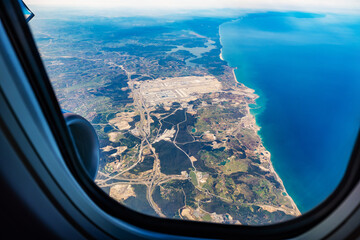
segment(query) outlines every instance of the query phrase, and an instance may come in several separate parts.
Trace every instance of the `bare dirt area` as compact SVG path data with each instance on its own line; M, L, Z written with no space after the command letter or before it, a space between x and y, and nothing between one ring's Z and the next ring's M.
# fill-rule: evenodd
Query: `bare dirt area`
M136 195L131 185L123 185L119 184L110 188L110 197L111 197L118 201L123 201L132 196L136 197Z

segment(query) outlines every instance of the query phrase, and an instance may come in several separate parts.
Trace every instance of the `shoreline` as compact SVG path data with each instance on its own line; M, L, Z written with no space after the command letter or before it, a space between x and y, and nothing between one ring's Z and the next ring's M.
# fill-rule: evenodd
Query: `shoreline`
M260 138L260 142L259 151L265 156L269 156L267 157L266 157L265 161L269 163L269 169L268 167L269 172L273 175L279 183L280 183L282 192L286 193L286 198L289 199L290 203L292 206L293 210L288 209L290 213L295 216L299 216L302 214L301 213L297 206L295 202L289 194L286 189L282 180L276 171L271 160L271 154L265 147L262 139L260 134L258 133L260 129L256 122L256 118L250 111L250 107L248 103L247 106L247 110L248 114L251 118L252 126L253 124L252 130L256 132L256 133ZM257 99L259 96L254 93L254 95ZM245 87L249 89L251 89L244 85L243 86ZM235 80L237 80L235 75Z
M253 129L260 138L260 147L261 151L264 155L265 156L269 155L268 156L267 162L269 163L269 170L271 174L275 176L276 180L280 183L282 190L286 195L285 197L289 200L292 206L293 210L288 209L293 213L291 214L297 217L298 216L302 215L295 202L289 194L286 189L282 180L276 171L271 160L271 153L265 148L262 137L259 133L260 128L257 124L255 115L251 113L249 104L247 104L247 109L248 113L252 120L253 125ZM234 70L237 69L232 67L231 66L234 81L239 84L252 91L253 91L254 99L255 100L261 96L256 95L254 89L249 88L242 83L238 81ZM230 67L228 63L223 57L223 47L221 39L220 30L220 26L219 29L219 40L221 45L220 54L219 56L221 60L226 62L229 67Z

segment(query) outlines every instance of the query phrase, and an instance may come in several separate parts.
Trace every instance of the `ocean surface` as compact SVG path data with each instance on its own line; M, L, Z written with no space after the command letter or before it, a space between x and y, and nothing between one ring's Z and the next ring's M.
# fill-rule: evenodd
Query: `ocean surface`
M220 30L223 57L232 67L236 67L235 73L238 81L255 90L260 97L252 111L256 116L257 122L261 129L259 133L266 147L271 153L275 169L283 181L288 193L293 199L302 213L310 210L326 199L335 189L344 175L360 125L360 16L351 15L315 14L292 12L286 13L268 12L249 14L237 20L221 25Z

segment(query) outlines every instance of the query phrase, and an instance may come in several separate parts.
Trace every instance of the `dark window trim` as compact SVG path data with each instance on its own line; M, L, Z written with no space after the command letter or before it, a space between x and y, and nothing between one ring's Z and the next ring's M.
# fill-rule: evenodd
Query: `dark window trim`
M30 30L25 21L17 1L7 0L0 0L0 16L19 59L27 76L44 114L53 133L64 159L71 172L88 195L97 205L109 214L131 224L147 230L169 234L184 236L208 238L219 238L224 239L229 238L240 237L243 239L256 239L260 238L271 239L279 239L295 237L307 231L326 218L332 213L349 194L353 188L358 183L360 176L360 138L357 139L348 167L342 180L336 189L324 202L314 209L299 217L286 222L263 226L242 226L189 221L158 218L149 216L139 213L119 204L99 188L96 185L87 175L77 159L77 155L72 142L55 95Z
M27 159L30 156L40 158L40 156L36 153L31 151L33 147L30 140L23 134L24 129L20 125L18 121L15 117L13 117L17 115L7 106L10 106L9 102L4 98L4 94L1 88L0 91L0 101L2 101L3 105L1 109L9 119L8 122L14 123L12 129L8 128L9 127L4 120L0 118L0 129L3 133L7 140L9 144L13 149L16 153L18 158L23 162L26 169L30 173L34 180L39 186L49 200L54 206L70 224L88 239L92 239L92 236L87 233L85 229L82 229L80 225L62 208L60 203L56 201L54 197L47 188L39 175L36 174L36 172ZM14 137L13 131L17 127L19 132L16 135L17 141ZM18 142L19 138L24 141L21 141L22 145L20 146ZM29 146L23 143L29 143ZM20 131L23 135L20 136Z

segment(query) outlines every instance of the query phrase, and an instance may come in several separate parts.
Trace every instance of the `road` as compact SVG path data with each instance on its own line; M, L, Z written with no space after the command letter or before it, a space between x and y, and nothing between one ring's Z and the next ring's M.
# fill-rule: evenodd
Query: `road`
M142 96L141 89L135 87L135 81L131 79L132 73L127 71L123 66L112 63L114 65L122 69L126 74L128 78L128 84L131 91L135 107L140 116L140 120L136 127L139 133L141 141L137 156L137 161L131 165L121 170L114 176L109 175L111 174L101 173L102 177L96 181L99 187L110 187L119 184L133 185L140 184L146 186L146 198L150 205L160 217L166 217L162 212L160 207L155 202L152 196L157 186L173 180L186 180L190 178L186 175L166 175L161 172L160 160L156 151L149 139L151 135L151 119L150 112ZM138 165L143 159L143 152L146 148L150 150L151 154L150 155L154 157L154 162L153 167L150 173L143 174L134 179L121 176ZM175 110L172 114L174 114Z

